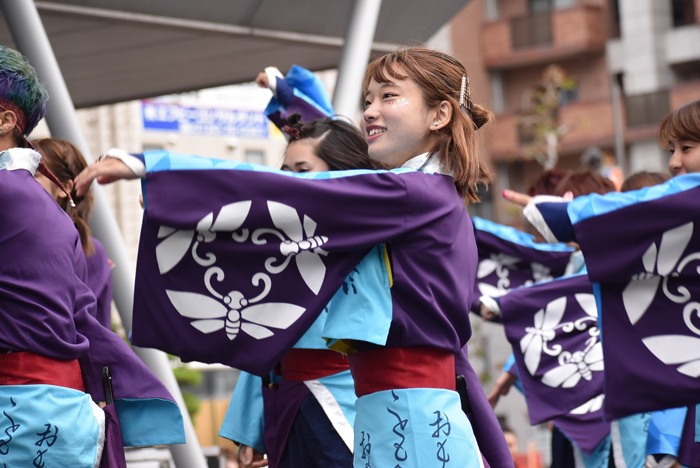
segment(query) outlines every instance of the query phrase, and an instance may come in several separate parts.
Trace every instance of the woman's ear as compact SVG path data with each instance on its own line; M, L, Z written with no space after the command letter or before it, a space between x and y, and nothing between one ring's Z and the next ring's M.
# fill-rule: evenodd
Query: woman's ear
M15 114L11 111L0 111L0 136L8 135L17 124L17 118Z
M433 120L433 125L430 130L439 130L444 128L448 125L452 118L453 108L449 101L443 100L437 107L435 112L435 116ZM438 125L434 125L435 122Z
M72 180L68 180L64 185L67 191L67 192L72 193L74 186L74 181ZM62 199L63 198L67 198L67 197L66 193L61 190L57 190L57 196Z

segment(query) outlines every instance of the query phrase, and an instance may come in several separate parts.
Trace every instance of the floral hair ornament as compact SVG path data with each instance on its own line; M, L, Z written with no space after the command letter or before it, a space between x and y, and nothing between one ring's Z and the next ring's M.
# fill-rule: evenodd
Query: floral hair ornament
M300 138L300 132L298 128L292 127L285 125L283 128L284 132L288 134L289 136L289 141L295 140L299 140Z
M16 117L16 122L15 127L17 128L21 135L24 135L27 123L27 118L23 111L13 102L3 97L0 97L0 111L11 111ZM36 170L43 175L60 188L68 197L71 207L75 208L76 206L70 193L57 177L52 173L42 160L41 160ZM36 150L32 144L27 141L28 145L33 149Z

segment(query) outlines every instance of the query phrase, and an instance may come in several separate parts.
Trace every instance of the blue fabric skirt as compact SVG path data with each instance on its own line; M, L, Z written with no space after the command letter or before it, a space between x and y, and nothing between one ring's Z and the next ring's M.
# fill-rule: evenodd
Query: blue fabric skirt
M48 385L18 385L16 386L0 386L0 467L58 466L76 468L93 468L99 466L105 434L104 412L93 402L88 394L70 388Z
M412 388L382 391L363 396L356 401L354 468L405 468L444 467L483 468L482 460L470 421L462 409L458 392L440 389Z

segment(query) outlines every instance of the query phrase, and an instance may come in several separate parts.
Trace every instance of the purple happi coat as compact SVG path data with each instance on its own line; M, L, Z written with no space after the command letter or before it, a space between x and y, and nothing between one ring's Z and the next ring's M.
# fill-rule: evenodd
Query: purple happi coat
M139 431L156 429L157 425L142 424L141 428L132 426L133 416L147 408L139 405L148 400L160 409L160 414L173 416L167 420L173 426L160 434L154 433L149 441L156 443L184 443L184 434L179 410L169 393L119 336L100 325L94 317L95 296L77 276L81 268L85 269L85 260L78 233L70 219L33 177L32 173L41 157L37 152L8 150L0 155L0 214L0 347L17 352L26 351L60 360L79 360L86 390L95 401L105 401L101 374L103 366L109 366L113 377L113 391L118 411L124 417L122 430L126 445L140 437Z
M393 318L387 341L387 347L429 346L458 353L471 334L467 311L477 262L471 223L451 177L408 170L384 171L343 171L299 175L230 161L208 160L163 152L145 154L148 172L145 184L147 207L142 231L137 272L133 340L139 346L155 347L178 355L185 361L221 362L263 376L292 347L320 313L358 262L377 244L391 242L393 274L392 300Z
M137 271L133 341L139 345L159 348L177 354L184 360L220 362L260 375L267 373L310 326L358 262L377 244L390 242L393 278L392 297L393 318L387 341L389 347L430 346L459 353L471 333L468 314L477 260L472 226L451 177L402 169L391 171L356 171L298 174L229 161L213 160L162 152L144 154L147 171L144 187L146 206ZM485 457L495 466L508 466L512 461L482 389L471 371L469 385L477 435Z
M498 297L511 289L553 279L564 274L574 249L562 244L535 243L532 236L509 226L503 226L481 218L474 218L475 236L479 259L473 299L472 311L479 313L479 300L480 296Z
M600 300L606 373L606 390L605 413L607 418L612 419L636 413L697 404L700 400L700 281L698 265L700 258L700 225L698 221L698 200L700 196L700 173L676 177L662 185L628 193L585 197L572 203L568 210L576 236L585 255L591 281L595 283Z
M526 397L532 424L538 424L558 417L593 412L600 409L602 398L596 400L603 392L603 363L602 346L599 340L597 313L592 287L585 274L564 278L528 287L516 289L501 297L500 302L506 334L513 347L516 360Z
M87 285L93 292L97 300L96 313L97 321L110 330L111 324L112 284L112 276L109 258L103 245L97 239L91 238L95 249L93 254L87 257L87 266L88 272Z

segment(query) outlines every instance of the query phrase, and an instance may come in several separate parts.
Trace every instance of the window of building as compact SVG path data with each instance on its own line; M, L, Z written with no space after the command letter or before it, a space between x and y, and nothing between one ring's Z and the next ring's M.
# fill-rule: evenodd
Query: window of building
M558 95L559 101L559 105L562 106L566 105L570 103L578 100L578 85L570 89L563 89L559 91Z
M532 15L518 18L511 19L512 45L513 49L517 49L537 46L548 45L552 43L552 25L551 14L548 10L543 12L533 13Z
M246 162L253 164L261 165L265 165L265 155L263 151L259 150L246 150L245 153Z
M534 14L546 12L550 11L552 8L553 0L528 0L530 14Z
M626 119L628 127L657 124L669 113L669 93L666 89L658 92L635 96L626 96L625 101Z
M694 0L672 0L672 10L674 27L677 27L696 23L695 16L695 7Z

